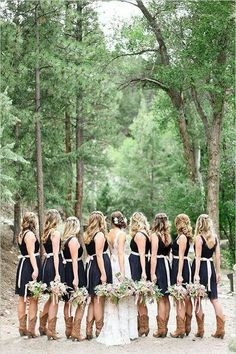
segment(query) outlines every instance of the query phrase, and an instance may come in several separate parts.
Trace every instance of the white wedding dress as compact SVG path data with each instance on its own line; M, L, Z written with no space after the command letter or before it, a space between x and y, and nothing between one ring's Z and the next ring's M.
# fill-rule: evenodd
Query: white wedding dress
M97 339L97 342L104 344L107 346L120 345L128 344L132 340L138 338L137 323L137 307L135 304L135 300L134 296L121 299L117 305L106 299L104 313L104 325ZM118 241L119 235L121 231L118 231L116 235L114 245L111 251L111 261L113 277L113 282L118 282L118 280L115 276L116 273L120 272L118 257ZM126 239L125 248L125 275L127 278L131 278L128 256L130 252L129 245L128 241Z

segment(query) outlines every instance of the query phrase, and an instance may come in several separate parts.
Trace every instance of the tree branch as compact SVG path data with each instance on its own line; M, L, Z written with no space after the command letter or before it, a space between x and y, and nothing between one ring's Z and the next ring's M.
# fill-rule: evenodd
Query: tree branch
M127 3L132 5L138 7L138 5L134 3L130 2L132 1L124 0L118 0L121 2Z
M198 96L197 91L194 85L191 85L191 93L193 100L194 104L199 115L204 125L206 134L208 137L209 131L209 124L208 119L200 103Z
M119 88L122 89L127 87L132 84L139 83L143 83L145 85L147 83L153 84L158 87L167 92L169 91L169 86L168 88L165 84L158 80L151 78L144 77L142 78L134 78L127 81L125 83L121 84Z
M158 52L158 49L145 49L141 50L137 52L130 53L126 53L120 54L112 58L106 65L106 66L108 65L115 60L122 57L130 56L134 56L143 54L149 52Z

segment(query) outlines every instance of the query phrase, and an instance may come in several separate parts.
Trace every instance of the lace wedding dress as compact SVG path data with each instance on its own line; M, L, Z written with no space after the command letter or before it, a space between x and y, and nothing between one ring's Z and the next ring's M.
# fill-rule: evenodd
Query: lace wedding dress
M121 299L117 305L106 299L104 313L104 325L100 334L98 338L97 337L97 342L104 344L108 346L129 344L131 340L138 338L137 323L137 307L135 304L135 300L133 296ZM117 282L119 280L114 275L120 271L118 256L118 238L121 231L118 231L116 235L114 245L111 251L111 259L113 278L113 282ZM125 247L125 276L131 279L130 268L128 259L129 251L129 245L128 240L126 240Z

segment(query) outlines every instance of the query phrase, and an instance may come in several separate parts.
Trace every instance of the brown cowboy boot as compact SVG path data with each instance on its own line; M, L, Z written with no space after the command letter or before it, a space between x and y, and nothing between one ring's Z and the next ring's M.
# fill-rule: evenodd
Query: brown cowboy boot
M37 319L36 315L33 319L29 320L28 333L28 338L34 338L38 336L35 333L35 328Z
M185 334L185 317L184 319L180 318L182 317L176 316L177 327L175 331L176 332L169 334L172 336L170 337L177 338L183 338Z
M212 337L216 338L220 338L223 339L225 334L225 319L218 316L216 316L217 326L216 332L213 335L212 333Z
M20 336L26 336L28 335L27 326L27 316L26 314L24 315L20 318L19 319L19 332Z
M41 336L46 335L46 326L48 317L48 313L43 314L42 310L40 313L40 317L39 321L40 319L39 328L39 332Z
M64 317L65 324L66 328L65 330L65 334L68 340L71 336L73 325L73 318L72 316L70 317Z
M102 318L101 320L97 321L95 321L96 329L96 337L98 337L100 333L104 323Z
M196 319L198 327L197 334L196 332L195 337L198 337L203 338L204 334L204 314L203 314L201 319L196 313Z
M138 333L140 337L141 337L144 333L146 337L149 333L149 317L146 315L141 315L140 318L140 327Z
M52 319L48 321L48 327L46 333L49 341L51 339L56 340L61 338L57 336L56 331L56 324L57 318L55 317L53 318Z
M78 340L76 341L81 341L85 340L85 336L84 338L81 334L81 323L82 319L75 319L73 325L72 334L71 332L71 337L73 341Z
M157 315L156 317L157 323L157 327L158 329L153 333L153 337L157 338L161 337L162 338L166 337L167 333L166 326L166 321L165 321L159 317Z
M185 329L185 333L187 337L191 331L191 326L192 314L191 316L186 313Z
M91 340L93 337L93 329L94 319L93 319L89 321L87 317L86 322L86 338L87 340Z

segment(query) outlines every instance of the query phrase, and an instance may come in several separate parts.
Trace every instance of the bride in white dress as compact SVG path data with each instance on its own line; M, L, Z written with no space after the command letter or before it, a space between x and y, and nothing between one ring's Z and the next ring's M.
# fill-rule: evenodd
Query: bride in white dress
M137 308L135 304L135 300L133 296L121 299L117 305L108 300L105 302L104 319L104 325L98 338L97 341L108 346L117 345L122 345L130 343L131 340L138 338L137 323ZM112 270L113 276L113 283L120 281L116 277L117 272L121 274L120 279L125 278L123 277L131 278L130 269L128 258L130 251L129 244L126 233L123 231L126 227L126 223L121 212L117 211L111 214L112 228L110 232L109 231L108 240L110 245Z

